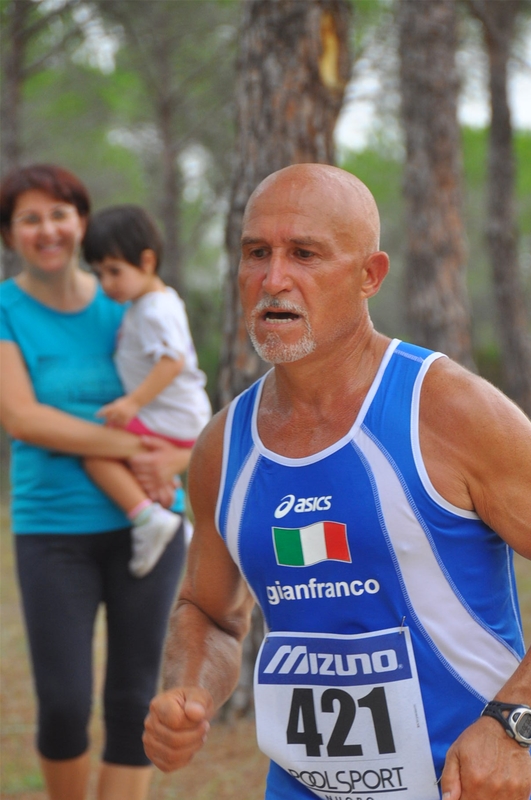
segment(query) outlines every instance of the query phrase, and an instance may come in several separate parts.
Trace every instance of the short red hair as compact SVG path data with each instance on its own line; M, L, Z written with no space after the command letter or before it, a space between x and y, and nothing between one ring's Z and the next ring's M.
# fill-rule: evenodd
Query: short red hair
M5 176L0 185L0 234L5 245L9 247L9 235L12 217L18 197L25 192L31 190L39 190L58 200L74 205L81 217L87 217L90 212L90 200L88 192L84 185L74 174L59 166L48 164L35 164L24 167L19 167L12 170Z

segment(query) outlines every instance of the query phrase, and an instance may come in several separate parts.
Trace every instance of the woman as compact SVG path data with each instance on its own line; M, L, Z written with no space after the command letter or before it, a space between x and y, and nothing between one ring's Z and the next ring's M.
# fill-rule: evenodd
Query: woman
M94 276L80 269L78 255L90 208L87 190L74 175L56 166L35 165L10 172L0 187L0 232L6 245L21 256L22 273L0 285L0 355L3 373L0 420L12 439L12 513L19 578L39 708L37 745L50 800L84 800L90 771L87 733L92 693L91 653L95 615L100 602L106 603L108 650L104 700L106 738L98 785L98 800L143 800L147 795L151 770L141 744L143 721L156 685L165 630L184 556L183 534L180 530L151 574L138 581L126 568L131 555L128 518L87 478L79 457L94 456L136 460L139 477L154 500L168 495L171 473L184 466L173 459L171 445L153 445L156 451L145 456L140 438L123 430L106 428L96 423L95 411L123 393L111 358L123 309L103 294Z

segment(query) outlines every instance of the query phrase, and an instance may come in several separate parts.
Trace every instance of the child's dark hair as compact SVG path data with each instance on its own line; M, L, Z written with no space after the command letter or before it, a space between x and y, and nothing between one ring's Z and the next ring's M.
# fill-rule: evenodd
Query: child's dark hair
M140 268L142 250L151 249L156 253L156 270L158 270L162 259L163 247L162 238L154 221L144 209L135 205L125 204L111 207L100 210L90 217L85 236L82 244L84 259L90 264L101 262L107 257L112 257L123 260L130 264Z

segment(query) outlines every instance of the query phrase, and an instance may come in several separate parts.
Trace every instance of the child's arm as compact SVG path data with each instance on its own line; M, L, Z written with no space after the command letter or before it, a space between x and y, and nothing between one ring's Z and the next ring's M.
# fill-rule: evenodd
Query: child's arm
M97 412L97 416L104 417L108 425L115 427L125 427L136 415L141 408L150 402L179 375L185 364L184 355L176 360L164 354L151 370L145 379L135 390L111 403L104 406Z

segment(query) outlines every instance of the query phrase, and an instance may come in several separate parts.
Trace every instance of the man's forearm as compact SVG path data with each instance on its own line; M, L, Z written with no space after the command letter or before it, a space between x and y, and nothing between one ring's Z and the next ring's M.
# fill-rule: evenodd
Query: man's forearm
M531 647L527 652L522 661L511 677L498 692L494 698L489 698L509 703L518 703L531 706Z
M216 711L228 699L236 687L240 670L243 635L237 636L223 630L214 623L193 604L186 602L180 602L173 611L166 646L163 670L163 683L166 690L179 686L199 686L205 689L211 694Z

